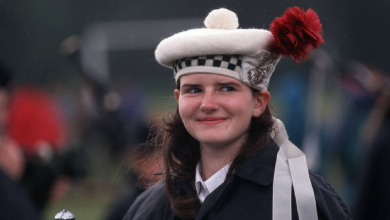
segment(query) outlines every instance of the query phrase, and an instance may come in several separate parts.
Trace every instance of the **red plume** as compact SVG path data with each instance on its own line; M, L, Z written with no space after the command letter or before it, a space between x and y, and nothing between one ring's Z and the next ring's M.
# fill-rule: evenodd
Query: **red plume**
M287 55L292 57L295 61L300 62L300 58L307 59L307 53L311 52L312 48L317 49L320 43L321 44L326 42L322 39L323 30L317 14L311 9L309 9L305 12L298 7L289 7L282 16L275 19L270 25L270 30L274 36L275 40L272 46L272 51L277 54Z

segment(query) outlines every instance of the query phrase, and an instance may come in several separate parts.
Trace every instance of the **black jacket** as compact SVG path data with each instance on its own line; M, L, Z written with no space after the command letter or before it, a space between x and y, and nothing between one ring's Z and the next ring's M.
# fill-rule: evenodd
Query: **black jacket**
M221 219L225 220L250 219L272 220L272 211L273 179L277 153L279 149L277 145L271 140L267 146L254 156L249 158L237 168L232 176L230 177L207 197L203 203L195 220L203 220L210 219L214 220ZM179 219L170 208L169 202L164 190L164 182L159 182L139 196L127 213L123 220L168 220ZM320 176L311 171L309 171L311 181L314 189L319 219L333 219L338 220L351 219L347 207L331 186ZM189 195L196 196L195 190L188 181L182 181L177 184ZM292 220L298 220L297 210L294 195L292 192Z
M26 192L17 183L12 180L0 169L0 219L9 220L40 220L41 218L38 211Z

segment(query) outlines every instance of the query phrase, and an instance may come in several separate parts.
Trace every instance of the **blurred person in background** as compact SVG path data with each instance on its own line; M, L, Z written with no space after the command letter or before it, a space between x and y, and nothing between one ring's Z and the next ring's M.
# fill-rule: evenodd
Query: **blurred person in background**
M7 124L7 119L9 103L10 89L9 87L12 75L11 71L6 66L0 62L0 219L37 220L41 219L37 208L24 188L20 186L20 181L23 175L25 167L25 160L22 149L13 141L8 136L6 132Z
M322 127L321 142L323 143L321 147L321 156L318 162L320 173L328 177L333 179L341 193L342 197L349 207L352 207L356 200L357 191L359 191L358 182L362 178L360 166L364 160L367 150L367 137L372 135L373 130L369 124L370 118L373 113L377 97L382 86L378 84L381 80L378 74L366 65L356 61L344 60L337 64L333 64L334 67L325 72L329 75L329 81L333 80L338 83L333 86L327 85L333 91L327 91L327 105L322 104L327 111L328 116L324 120Z
M389 136L390 132L390 77L385 74L381 74L377 73L363 78L361 85L368 85L360 87L370 92L376 99L369 116L364 125L362 135L363 145L363 162L356 168L359 172L357 188L356 192L357 196L353 209L353 215L356 220L375 219L390 219L390 191L388 188L390 184L390 140Z
M15 88L10 97L7 132L10 138L18 144L23 151L25 162L24 170L21 181L22 186L27 190L39 211L42 212L48 203L62 199L69 189L72 178L83 176L83 164L81 161L77 150L68 147L67 125L58 104L51 95L45 90L33 85L23 85Z
M119 159L127 149L126 149L130 137L135 140L133 133L136 132L134 124L135 120L140 120L133 114L136 109L132 105L137 104L133 100L127 101L135 96L132 95L124 97L121 95L129 95L127 94L121 94L113 89L111 83L111 79L109 76L101 77L101 73L94 68L86 68L82 63L81 54L82 40L77 36L70 36L64 40L60 46L61 53L72 65L79 73L82 79L79 88L79 93L77 98L79 103L79 116L76 123L81 137L83 148L89 153L95 152L100 147L104 150L109 150L109 159ZM128 133L128 126L124 122L129 122L129 118L133 119L130 126L135 131ZM131 114L122 114L124 111Z
M161 158L155 158L155 148L150 144L145 144L153 140L155 134L155 130L151 129L143 121L143 107L142 102L144 97L142 91L127 80L121 79L126 82L122 85L121 93L122 95L121 104L118 110L118 113L122 119L125 125L126 139L126 151L120 151L127 153L130 158L130 169L127 170L126 181L126 193L121 192L112 200L107 214L104 219L107 220L122 220L129 208L140 194L145 191L145 189L160 178L158 175L153 175L161 169L162 163ZM157 117L153 114L152 114L149 121L149 125L153 125L157 123Z
M103 219L108 220L122 220L129 208L140 194L145 191L145 188L156 182L160 177L156 174L161 170L162 164L161 157L155 159L155 149L150 147L150 145L142 144L130 153L131 159L131 168L128 172L127 180L129 193L119 195L115 197L110 207L107 216ZM148 139L152 139L154 135L152 131ZM147 132L146 135L143 140L146 140Z
M343 180L342 185L343 196L348 204L352 206L356 198L356 189L359 176L359 165L364 158L365 148L364 136L370 134L364 128L375 103L375 97L376 95L370 82L371 80L375 81L375 77L371 70L365 65L356 61L343 61L339 66L339 73L338 80L341 90L340 94L341 108L339 106L339 113L341 113L337 123L330 127L331 131L328 131L326 138L332 147L323 150L328 163L323 166L329 165L329 163L337 157L339 157L341 164Z

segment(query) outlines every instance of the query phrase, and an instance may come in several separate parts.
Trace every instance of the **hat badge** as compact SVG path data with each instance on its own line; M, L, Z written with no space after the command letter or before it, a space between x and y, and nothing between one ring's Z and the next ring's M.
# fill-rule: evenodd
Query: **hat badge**
M257 85L263 83L263 80L267 78L266 74L271 72L274 70L275 64L274 64L277 60L277 55L271 52L266 52L258 65L254 67L254 69L249 70L247 74L248 74L248 81L253 85ZM267 66L266 63L270 63Z

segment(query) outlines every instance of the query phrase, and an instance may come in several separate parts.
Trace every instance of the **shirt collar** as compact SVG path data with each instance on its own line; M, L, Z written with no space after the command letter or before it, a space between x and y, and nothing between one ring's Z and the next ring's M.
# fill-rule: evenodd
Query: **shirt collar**
M203 181L201 176L200 171L201 162L199 161L197 164L196 168L195 177L195 185L197 193L197 195L199 195L201 188L200 190L200 185Z
M196 189L198 196L201 192L201 185L205 188L207 196L209 194L213 191L225 181L226 177L226 175L229 169L231 164L230 163L226 165L204 182L200 174L201 170L201 161L199 161L196 167L195 179L195 183Z

